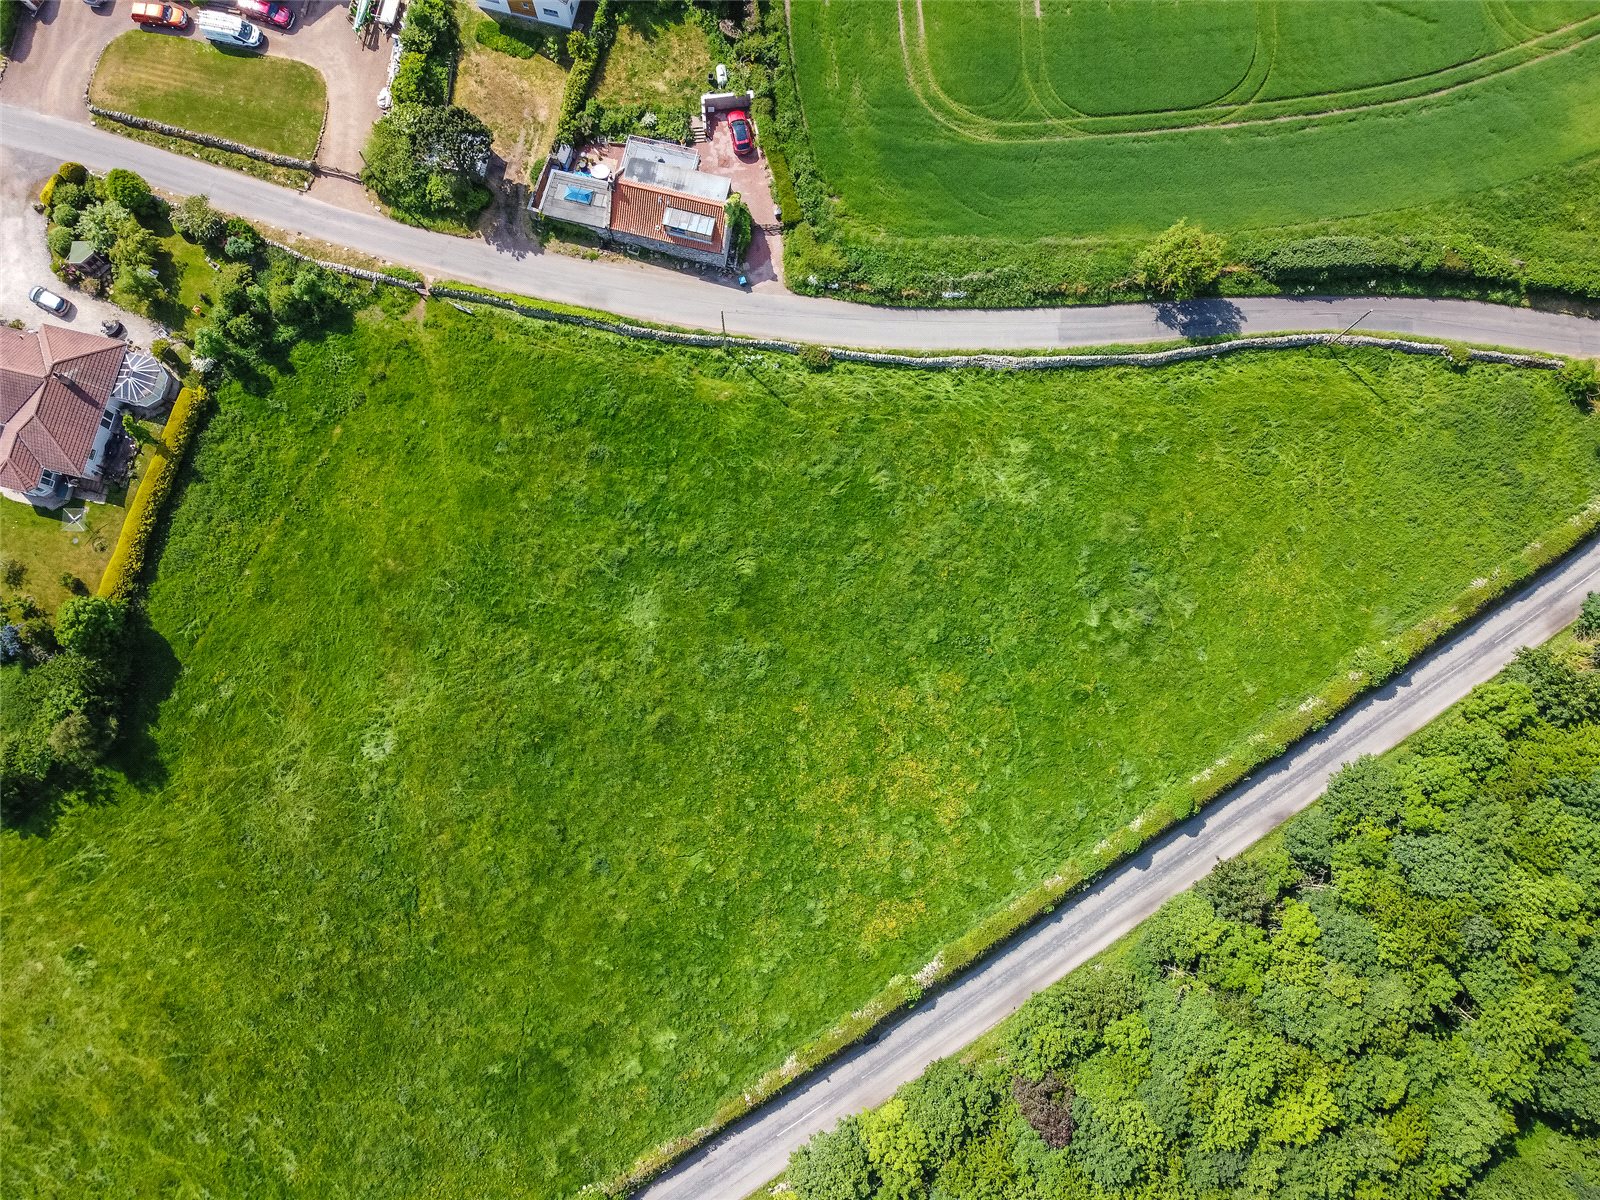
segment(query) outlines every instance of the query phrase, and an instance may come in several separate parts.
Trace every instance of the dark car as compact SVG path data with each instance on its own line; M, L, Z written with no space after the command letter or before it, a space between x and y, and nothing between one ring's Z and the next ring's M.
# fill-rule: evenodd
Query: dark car
M278 0L236 0L237 8L246 15L265 22L277 28L287 30L294 25L294 15L289 5Z
M735 152L740 155L749 154L754 148L754 129L745 110L734 110L729 113L728 120Z

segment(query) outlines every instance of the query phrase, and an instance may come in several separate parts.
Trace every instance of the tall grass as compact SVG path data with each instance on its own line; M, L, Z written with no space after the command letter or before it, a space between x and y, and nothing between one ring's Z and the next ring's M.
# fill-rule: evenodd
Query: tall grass
M838 367L815 376L788 359L673 350L433 305L295 350L294 371L260 394L225 387L196 451L147 604L181 674L144 698L160 712L119 803L67 812L46 839L4 835L3 1190L101 1193L565 1195L704 1121L723 1101L1073 856L1086 861L1156 799L1296 709L1363 645L1380 645L1582 507L1600 486L1600 427L1560 397L1549 375L1367 353L1249 355L1178 368L995 376Z

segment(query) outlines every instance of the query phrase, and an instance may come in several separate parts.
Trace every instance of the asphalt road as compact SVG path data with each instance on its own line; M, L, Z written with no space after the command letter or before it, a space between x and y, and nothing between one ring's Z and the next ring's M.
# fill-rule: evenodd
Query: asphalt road
M519 252L401 225L375 212L353 211L95 128L0 103L0 170L43 170L66 158L97 168L130 167L172 193L205 193L221 209L419 270L432 279L446 278L666 324L719 330L724 319L730 333L872 348L923 350L1012 350L1130 343L1237 332L1257 333L1342 328L1367 314L1360 328L1561 353L1600 356L1600 320L1473 302L1411 298L1246 298L1174 304L1006 310L917 310L878 308L789 293L773 282L746 293L728 280L619 261L591 261L557 253Z
M1575 619L1586 592L1600 588L1600 540L1595 541L1487 616L1473 623L1388 685L1131 860L906 1017L871 1044L858 1049L722 1135L640 1193L642 1200L740 1200L783 1170L793 1149L846 1115L879 1104L933 1061L954 1054L1019 1007L1026 999L1123 937L1167 900L1200 880L1219 860L1236 855L1321 795L1332 773L1359 756L1386 752L1499 671L1521 646L1543 642Z

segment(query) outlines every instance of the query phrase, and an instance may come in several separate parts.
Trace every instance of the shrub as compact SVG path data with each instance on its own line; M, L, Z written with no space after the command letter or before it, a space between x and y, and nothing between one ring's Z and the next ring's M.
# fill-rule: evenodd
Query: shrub
M53 223L69 229L74 228L81 214L81 210L72 205L58 201L51 209L50 219Z
M194 195L186 198L172 213L172 223L179 233L189 241L202 244L212 242L223 236L226 226L224 219L210 204L206 195Z
M200 420L206 397L203 388L183 388L176 399L163 434L163 448L156 452L127 513L119 539L100 582L96 595L113 600L130 600L136 593L144 564L144 557L165 501L175 479L185 448Z
M1580 638L1589 639L1600 637L1600 592L1589 592L1585 598L1578 618L1574 626L1574 631Z
M384 201L402 212L421 213L464 212L485 193L477 183L479 166L487 159L491 144L490 130L473 114L458 106L440 107L398 105L375 125L364 153L366 164L362 178Z
M255 244L250 238L238 236L231 236L226 239L223 249L226 256L237 261L241 261L250 258L255 250Z
M39 195L39 203L47 208L52 204L56 187L59 180L53 176L44 183Z
M63 182L81 186L86 184L89 178L87 170L82 164L68 161L61 164L55 174L55 178Z
M26 564L17 559L8 556L0 558L0 581L10 588L17 588L22 584L27 572Z
M742 259L749 245L753 235L753 221L750 211L740 198L734 196L726 203L725 210L727 233L730 240L735 260Z
M1447 356L1454 369L1463 370L1470 366L1471 358L1470 349L1461 345L1451 345L1447 351Z
M522 59L530 59L538 54L555 60L559 56L558 42L537 30L515 23L502 24L491 18L485 18L479 22L474 32L475 39L478 43L498 52Z
M800 347L798 355L799 360L810 372L821 372L830 370L834 361L830 351L825 347L813 344L805 344Z
M171 343L166 338L157 338L152 340L150 347L150 351L153 356L159 359L166 359L171 349Z
M1062 1149L1071 1143L1076 1128L1072 1112L1074 1089L1051 1070L1038 1083L1019 1076L1013 1076L1012 1091L1021 1115L1050 1149Z
M1586 404L1595 400L1600 394L1600 369L1594 360L1573 359L1567 362L1557 374L1563 390L1574 403Z
M1211 287L1220 276L1224 263L1222 240L1181 219L1147 246L1138 257L1135 269L1139 282L1148 290L1158 295L1179 299L1189 298Z
M114 168L104 178L104 189L106 198L119 204L130 212L139 215L147 215L152 211L154 198L147 182L138 174L122 168Z
M72 230L64 225L54 225L48 231L46 237L47 245L52 255L58 258L65 258L69 251L74 239Z
M23 19L24 9L20 3L6 2L0 4L0 53L8 52Z
M391 94L394 104L439 104L443 98L432 95L429 87L427 58L419 53L408 51L401 55L394 80L391 85Z
M70 206L81 210L94 200L87 188L80 185L58 181L53 190L52 207Z

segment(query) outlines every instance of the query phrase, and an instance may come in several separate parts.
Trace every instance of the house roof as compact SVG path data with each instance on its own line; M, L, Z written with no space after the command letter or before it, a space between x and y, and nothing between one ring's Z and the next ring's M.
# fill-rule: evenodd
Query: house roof
M552 170L546 183L540 208L541 213L546 216L599 229L608 228L611 209L611 185L609 181L573 172Z
M119 341L58 326L45 326L36 333L0 328L0 458L0 485L23 492L37 487L43 469L77 476L86 470L98 434L100 420L123 366L128 347Z
M627 178L616 180L611 207L612 229L641 237L690 249L722 253L725 248L725 212L721 203ZM708 238L686 237L672 231L664 222L669 208L680 214L710 218L712 223Z
M620 174L630 180L662 187L719 202L726 201L731 191L731 179L698 170L699 156L696 151L671 143L631 136L625 144Z

